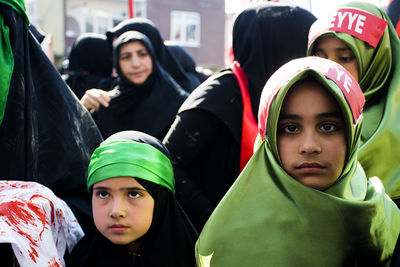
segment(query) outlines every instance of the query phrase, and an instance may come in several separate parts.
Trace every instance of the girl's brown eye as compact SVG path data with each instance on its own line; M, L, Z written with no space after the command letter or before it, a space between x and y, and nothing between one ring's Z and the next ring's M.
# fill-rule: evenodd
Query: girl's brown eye
M135 199L140 197L141 195L138 193L134 191L132 191L128 193L128 196L131 198Z

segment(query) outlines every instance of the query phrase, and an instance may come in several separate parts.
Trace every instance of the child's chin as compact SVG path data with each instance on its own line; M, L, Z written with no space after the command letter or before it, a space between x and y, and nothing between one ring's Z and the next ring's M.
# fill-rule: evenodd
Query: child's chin
M125 245L129 244L135 240L120 239L116 238L108 238L113 244L118 245Z

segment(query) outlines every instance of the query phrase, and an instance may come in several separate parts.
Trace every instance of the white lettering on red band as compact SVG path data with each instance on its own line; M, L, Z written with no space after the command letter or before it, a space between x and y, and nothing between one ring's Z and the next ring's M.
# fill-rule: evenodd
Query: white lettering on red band
M341 8L334 13L334 15L330 16L328 20L317 20L312 26L309 33L309 44L319 35L324 32L329 31L343 32L351 35L361 40L366 42L375 48L379 42L386 28L388 22L384 19L362 10L354 8Z

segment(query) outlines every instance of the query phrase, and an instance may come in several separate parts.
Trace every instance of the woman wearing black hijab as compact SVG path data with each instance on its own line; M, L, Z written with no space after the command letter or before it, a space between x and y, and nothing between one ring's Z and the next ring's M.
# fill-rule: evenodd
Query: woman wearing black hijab
M272 73L289 60L306 55L308 29L316 19L311 13L299 7L290 6L271 3L258 3L242 12L235 21L233 32L233 49L236 61L229 67L214 74L193 92L180 108L176 119L163 141L168 148L172 156L176 173L176 179L177 197L198 231L200 231L213 210L246 164L252 153L254 141L257 130L257 122L253 114L257 114L260 95L265 83Z
M144 34L136 31L129 31L120 36L114 43L114 64L119 77L119 81L115 88L108 93L113 97L109 103L108 107L101 106L98 111L93 114L95 120L104 138L106 138L116 132L127 130L135 130L144 132L160 139L164 137L175 117L177 111L187 96L187 94L163 69L158 63L150 41ZM140 49L136 50L127 50L123 53L120 52L133 45L137 44ZM136 72L141 73L147 71L146 78L142 75L140 80L136 79ZM147 59L150 65L146 67L141 65L141 58Z
M192 80L202 82L206 80L209 76L210 75L206 75L206 73L199 71L196 63L194 59L182 46L176 45L173 44L166 41L165 44L169 50L175 58L181 65L185 72L190 78ZM210 73L212 71L208 69L207 69Z
M71 92L54 66L29 30L29 21L26 15L24 1L18 0L0 0L0 20L3 25L0 29L3 44L9 44L0 47L0 77L0 180L16 180L37 182L51 189L57 196L65 201L73 211L79 222L86 231L92 224L89 196L85 187L85 178L90 155L99 144L103 140L91 116Z
M110 44L111 45L115 39L119 37L122 34L128 31L137 31L142 33L148 37L153 47L156 57L160 64L171 76L185 91L190 92L197 87L200 83L199 79L190 78L185 72L183 68L177 60L173 56L169 50L165 45L160 33L155 24L151 21L147 19L143 18L133 18L124 21L119 24L110 30L106 34L107 38Z
M160 141L146 134L135 131L124 131L112 135L99 146L93 153L89 167L87 185L92 194L94 216L98 230L88 234L79 242L70 255L66 259L66 265L75 267L84 266L108 267L113 266L143 266L162 267L166 266L183 267L195 266L194 253L194 246L197 238L197 234L192 225L175 199L173 170L169 158L169 152ZM125 205L118 201L118 208L114 205L111 213L96 210L96 202L100 201L102 209L108 210L103 199L109 197L110 201L119 197L110 187L104 187L104 181L111 181L114 185L117 178L120 182L122 177L128 185L129 180L136 180L142 188L140 194L135 191L129 192L130 198ZM149 193L154 204L150 225L147 231L137 239L139 226L134 217L128 216L141 214L141 221L145 220L143 213L138 209L140 198L147 198ZM97 217L96 212L109 216L108 220L115 224L119 217L119 224L125 224L136 231L120 231L117 236L101 227L101 219L107 220L107 217ZM130 209L135 209L135 213L129 214ZM142 204L141 209L149 207ZM123 207L123 211L119 211L119 207ZM102 197L99 201L97 195Z
M106 90L110 90L112 78L111 79L112 65L112 54L105 35L94 33L85 33L80 35L73 45L69 57L68 70L65 74L65 80L75 94L80 99L86 91L93 88L97 88Z

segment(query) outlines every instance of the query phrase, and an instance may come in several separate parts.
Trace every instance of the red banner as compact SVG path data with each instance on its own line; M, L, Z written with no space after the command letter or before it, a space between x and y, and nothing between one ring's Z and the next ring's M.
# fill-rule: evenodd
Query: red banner
M329 16L329 19L319 20L312 25L309 34L309 44L318 36L322 33L328 31L333 31L346 33L366 42L375 48L383 34L388 22L372 14L362 10L354 8L342 8L337 10L333 16Z

